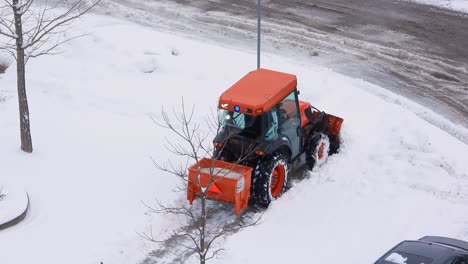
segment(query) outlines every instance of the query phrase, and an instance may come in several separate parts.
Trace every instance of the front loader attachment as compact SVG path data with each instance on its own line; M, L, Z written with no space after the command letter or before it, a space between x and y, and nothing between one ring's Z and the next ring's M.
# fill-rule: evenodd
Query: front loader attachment
M198 164L192 165L189 169L187 194L187 198L192 205L195 197L200 195L204 191L207 198L212 200L216 200L233 203L235 207L235 214L237 214L248 206L248 202L250 194L251 176L252 168L245 166L217 160L205 158L205 159L200 160Z
M341 118L330 114L326 114L324 120L325 126L328 131L330 134L335 136L339 136L341 128L341 126L344 120Z
M341 126L344 120L341 118L321 111L314 107L308 102L303 101L299 101L299 105L301 116L301 127L304 127L310 124L314 126L319 126L325 130L330 134L334 136L339 137Z

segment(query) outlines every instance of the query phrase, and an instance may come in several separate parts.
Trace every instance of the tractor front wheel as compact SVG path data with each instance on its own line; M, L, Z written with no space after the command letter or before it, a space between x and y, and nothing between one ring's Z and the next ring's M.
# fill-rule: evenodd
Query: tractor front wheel
M310 171L315 167L318 167L325 163L330 153L330 140L328 136L324 133L314 133L311 137L308 143L308 149L306 153L306 161Z
M276 199L283 194L286 189L288 178L288 160L284 154L276 153L275 154L264 157L259 161L253 171L251 200L256 204L264 207L268 207L272 200Z

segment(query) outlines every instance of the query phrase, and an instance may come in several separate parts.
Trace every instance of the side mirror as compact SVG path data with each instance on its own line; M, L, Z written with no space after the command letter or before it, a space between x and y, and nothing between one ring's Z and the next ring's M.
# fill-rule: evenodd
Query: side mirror
M300 95L300 90L297 90L297 94Z

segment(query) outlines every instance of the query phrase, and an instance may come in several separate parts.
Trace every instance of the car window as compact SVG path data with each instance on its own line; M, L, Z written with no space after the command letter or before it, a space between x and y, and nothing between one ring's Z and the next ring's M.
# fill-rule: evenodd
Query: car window
M381 261L377 263L379 264L429 264L433 262L433 259L427 257L401 251L394 251L390 253Z
M468 264L467 260L460 257L455 257L453 258L452 258L443 264Z

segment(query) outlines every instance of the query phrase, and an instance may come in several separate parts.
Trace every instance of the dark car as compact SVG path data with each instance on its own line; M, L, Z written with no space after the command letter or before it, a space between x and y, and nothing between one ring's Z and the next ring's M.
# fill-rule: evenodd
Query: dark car
M468 264L468 242L450 238L433 236L427 236L417 240L410 240L401 242L385 254L373 264Z

